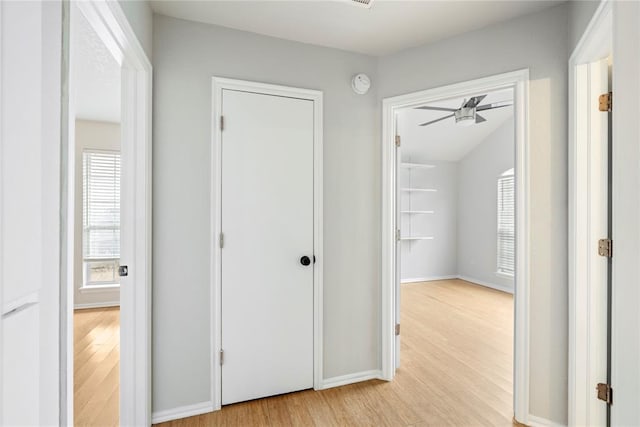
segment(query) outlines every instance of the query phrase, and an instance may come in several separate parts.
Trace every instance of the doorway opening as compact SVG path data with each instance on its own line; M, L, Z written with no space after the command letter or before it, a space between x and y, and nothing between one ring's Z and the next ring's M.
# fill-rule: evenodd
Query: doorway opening
M513 416L522 423L528 419L528 194L528 167L527 122L528 70L523 70L383 100L383 268L382 353L384 378L390 380L406 371L416 370L432 379L438 376L445 377L440 389L449 389L451 410L463 416L474 411L481 418L483 405L492 418L487 422L510 421ZM491 404L477 397L474 388L499 390L499 397L492 393ZM460 395L460 389L470 392L469 400Z
M150 123L151 66L118 3L99 0L90 2L72 2L66 10L68 26L64 33L68 54L68 89L63 106L67 124L63 141L63 222L61 312L61 334L62 338L61 371L66 378L61 391L61 420L63 424L110 425L149 425L151 420L150 377L150 358L151 190Z

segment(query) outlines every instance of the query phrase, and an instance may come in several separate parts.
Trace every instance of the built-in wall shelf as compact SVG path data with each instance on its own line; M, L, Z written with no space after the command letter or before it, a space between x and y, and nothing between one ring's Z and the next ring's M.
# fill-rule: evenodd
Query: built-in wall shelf
M402 188L402 191L409 192L437 192L437 189L429 188Z
M425 211L413 210L407 210L405 211L401 211L402 214L434 214L435 212L436 211L430 210Z
M437 167L434 165L428 164L412 163L408 162L404 162L400 164L402 168L411 169L429 169Z
M435 238L432 236L408 236L406 237L401 237L400 240L409 240L407 241L416 240L432 240Z

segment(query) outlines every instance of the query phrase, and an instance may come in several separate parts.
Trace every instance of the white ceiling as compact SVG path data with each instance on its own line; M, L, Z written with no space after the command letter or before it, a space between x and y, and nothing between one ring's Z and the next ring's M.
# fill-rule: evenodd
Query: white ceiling
M402 142L401 147L403 161L459 161L508 120L513 117L513 107L507 107L484 111L480 113L488 121L470 126L456 125L453 117L433 124L422 127L418 125L450 114L446 112L412 109L401 111L398 115L398 131ZM503 101L513 101L513 93L511 89L489 92L480 105ZM431 103L425 105L452 108L460 108L464 98L455 98ZM467 98L481 94L472 93Z
M120 122L120 94L121 90L119 65L79 10L72 16L77 17L71 37L72 48L71 65L73 75L75 108L76 118L80 119L113 122Z
M157 13L183 19L207 23L300 42L374 55L383 55L482 28L495 23L538 11L563 2L559 0L483 1L428 1L374 0L370 10L356 5L350 0L231 1L154 0L150 2L152 9Z

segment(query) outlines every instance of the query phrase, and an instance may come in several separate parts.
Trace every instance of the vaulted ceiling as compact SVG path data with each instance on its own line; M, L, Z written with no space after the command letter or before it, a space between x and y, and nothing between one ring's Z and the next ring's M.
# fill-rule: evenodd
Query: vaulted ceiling
M398 115L398 131L402 139L402 154L405 161L415 160L426 161L459 161L506 122L513 118L513 106L484 111L480 114L488 121L468 126L456 125L453 117L427 126L419 126L420 124L446 116L448 112L411 109L401 111ZM488 92L480 105L506 101L513 102L513 93L511 89L506 89L492 92ZM426 105L439 107L458 108L462 105L464 98L454 98L431 103ZM466 98L481 94L470 94Z
M374 0L369 9L359 6L352 0L315 1L311 0L281 1L217 1L158 0L149 2L156 13L178 18L217 25L295 41L379 56L471 31L519 16L535 12L562 3L562 1L530 0L514 1L424 1Z

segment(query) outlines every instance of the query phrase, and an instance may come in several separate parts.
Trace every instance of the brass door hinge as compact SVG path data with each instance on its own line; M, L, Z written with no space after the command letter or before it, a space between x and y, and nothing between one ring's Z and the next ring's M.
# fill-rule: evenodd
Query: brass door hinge
M395 138L395 143L396 147L400 147L401 145L401 137L398 135L396 135Z
M604 401L611 406L612 402L612 389L610 385L608 384L602 383L598 383L596 388L597 392L597 398L600 400Z
M222 248L224 247L224 234L222 233L220 233L219 238L219 247Z
M224 116L220 116L220 130L223 131L224 129Z
M598 253L599 255L604 257L611 258L612 256L612 240L610 239L600 239L598 242Z
M219 363L222 367L224 360L224 350L221 349L219 352Z
M396 336L400 335L400 325L399 323L395 325L395 334Z
M612 110L612 92L608 92L610 93L603 94L599 96L599 111L604 112L611 112Z

